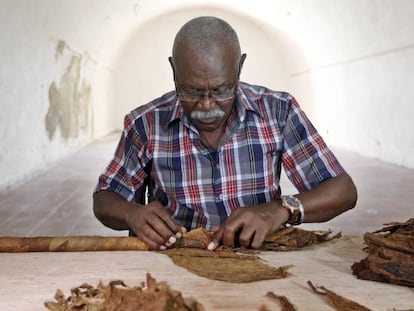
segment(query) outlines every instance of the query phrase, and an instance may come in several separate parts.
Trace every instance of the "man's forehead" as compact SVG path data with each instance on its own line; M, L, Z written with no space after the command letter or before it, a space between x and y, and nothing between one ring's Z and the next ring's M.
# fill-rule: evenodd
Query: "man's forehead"
M176 65L176 75L179 80L188 80L197 81L195 80L204 81L209 80L209 81L221 84L225 81L229 80L234 80L234 73L235 63L233 58L226 54L212 55L208 54L204 55L197 54L187 58L183 57Z
M198 40L188 40L183 42L177 46L176 53L178 55L186 54L205 55L209 55L224 54L222 52L234 50L226 41L217 39L215 40L211 40L203 42L199 42Z

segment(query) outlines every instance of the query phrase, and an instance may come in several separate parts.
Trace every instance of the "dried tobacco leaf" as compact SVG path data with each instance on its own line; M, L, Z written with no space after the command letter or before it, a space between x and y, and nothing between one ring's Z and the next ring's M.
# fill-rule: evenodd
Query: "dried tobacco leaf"
M280 305L281 305L282 311L296 311L296 309L290 301L284 296L280 296L276 294L273 292L269 292L265 295L268 297L279 301Z
M263 306L262 304L258 310L259 311L270 311L267 306L263 304Z
M295 227L286 227L288 228L283 228L275 233L266 237L263 247L265 250L278 251L285 251L298 249L331 240L341 237L341 233L337 233L337 234L331 237L331 231L310 231L302 229Z
M206 249L208 244L211 242L214 236L215 231L208 231L202 228L198 228L185 233L184 233L182 238L178 240L174 246L174 247L179 248L195 248Z
M383 282L399 285L414 287L414 218L413 218L404 223L395 223L387 224L384 228L371 233L364 234L364 241L368 246L366 249L368 256L360 261L353 264L351 268L356 276L361 279Z
M215 232L205 230L200 228L191 231L184 234L182 238L175 244L173 248L162 252L168 255L176 265L186 268L189 271L198 275L211 279L234 283L250 282L269 279L278 279L288 277L287 271L288 267L272 267L253 254L258 251L244 248L230 248L222 246L218 247L215 251L206 251L207 245L212 241ZM284 228L273 234L266 237L262 250L278 251L292 250L331 240L340 237L340 234L333 237L329 237L331 231L308 231L293 227Z
M71 295L65 298L61 290L57 290L55 297L55 302L49 301L45 303L45 307L52 311L111 311L120 310L127 311L152 310L156 311L160 310L183 311L204 311L204 307L194 299L190 298L184 299L179 291L173 290L164 282L158 283L148 272L147 277L147 287L127 287L124 282L119 280L110 282L106 287L101 281L96 288L88 284L82 284L81 286L71 289Z
M289 267L281 267L277 268L269 265L264 262L259 258L252 254L243 254L237 253L227 250L219 250L213 251L198 249L182 248L184 249L172 249L164 251L172 260L176 265L180 266L197 275L210 279L233 283L241 283L252 282L261 280L285 278L289 275L286 271Z
M266 237L261 250L278 251L282 251L293 250L317 244L341 237L341 232L331 237L331 231L310 231L294 227L282 227L280 230ZM174 247L177 248L197 248L206 249L208 244L212 241L215 233L214 231L208 231L202 228L198 228L183 234L182 239L178 240Z
M315 293L325 296L327 299L329 304L333 306L337 311L372 311L366 307L359 304L358 303L339 295L332 291L322 286L318 287L316 287L310 282L312 281L308 281L308 284Z

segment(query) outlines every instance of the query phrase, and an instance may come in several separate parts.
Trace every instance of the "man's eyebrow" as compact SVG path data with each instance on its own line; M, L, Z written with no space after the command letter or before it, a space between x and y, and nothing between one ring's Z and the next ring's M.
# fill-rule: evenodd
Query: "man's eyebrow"
M211 90L212 90L225 87L230 87L234 85L234 82L222 82L221 84L217 85L210 89ZM179 87L185 89L190 89L196 91L204 91L204 89L191 86L187 84L178 84Z

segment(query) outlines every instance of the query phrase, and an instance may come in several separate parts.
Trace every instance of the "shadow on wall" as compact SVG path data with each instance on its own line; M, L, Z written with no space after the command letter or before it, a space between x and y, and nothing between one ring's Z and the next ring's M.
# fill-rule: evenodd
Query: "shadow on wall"
M141 24L133 30L125 42L113 63L114 72L113 79L109 84L113 89L114 99L109 110L113 123L120 126L114 130L121 129L124 115L133 109L144 104L166 92L174 89L172 74L168 59L171 54L171 50L175 34L184 23L194 17L205 15L212 15L222 18L230 23L238 33L242 49L248 56L244 65L241 77L242 80L253 84L260 84L276 90L292 92L308 113L310 111L311 85L304 77L298 77L293 74L301 68L306 68L306 61L301 49L287 35L254 17L230 10L214 7L193 7L191 8L168 12ZM100 127L101 120L95 118L94 123L96 127Z

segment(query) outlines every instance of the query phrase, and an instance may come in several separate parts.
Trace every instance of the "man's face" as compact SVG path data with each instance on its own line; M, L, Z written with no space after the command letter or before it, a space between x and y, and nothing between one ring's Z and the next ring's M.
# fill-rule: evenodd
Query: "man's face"
M190 49L182 48L173 61L173 66L175 74L177 93L183 108L184 112L199 131L212 131L223 128L228 117L231 113L236 96L235 96L238 80L238 66L239 60L234 58L234 53L222 47L218 46L217 48L213 48L207 53L196 53Z

